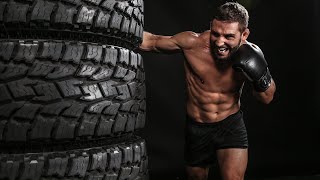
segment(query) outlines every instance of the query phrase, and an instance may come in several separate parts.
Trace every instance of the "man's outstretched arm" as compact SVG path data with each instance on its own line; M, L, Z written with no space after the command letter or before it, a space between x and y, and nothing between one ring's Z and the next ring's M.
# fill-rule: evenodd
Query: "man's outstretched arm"
M188 31L179 33L173 36L168 36L156 35L145 31L143 34L143 41L140 47L141 50L146 51L162 52L166 53L179 52L180 50L184 50L192 47L196 42L198 36L196 33Z

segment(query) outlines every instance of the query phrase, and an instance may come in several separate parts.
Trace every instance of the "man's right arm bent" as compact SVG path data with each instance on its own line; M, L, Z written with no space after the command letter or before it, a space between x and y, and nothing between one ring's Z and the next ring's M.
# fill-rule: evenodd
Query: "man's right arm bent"
M166 53L179 52L182 50L184 50L192 48L195 44L197 40L198 36L199 35L195 33L190 31L185 31L187 32L182 32L177 34L173 36L168 36L156 35L148 32L144 32L143 35L143 41L141 45L140 44L140 49L144 51L148 51L161 52Z

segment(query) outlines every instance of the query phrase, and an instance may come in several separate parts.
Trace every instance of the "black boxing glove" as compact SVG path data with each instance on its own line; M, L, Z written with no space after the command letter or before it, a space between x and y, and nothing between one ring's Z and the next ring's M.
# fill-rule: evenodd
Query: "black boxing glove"
M255 90L259 92L263 92L265 91L270 87L272 78L268 68L268 65L260 48L253 44L248 42L247 44L244 44L240 46L236 52L232 55L231 60L233 61L233 65L232 66L235 70L239 71L239 70L243 72L249 80L253 83Z

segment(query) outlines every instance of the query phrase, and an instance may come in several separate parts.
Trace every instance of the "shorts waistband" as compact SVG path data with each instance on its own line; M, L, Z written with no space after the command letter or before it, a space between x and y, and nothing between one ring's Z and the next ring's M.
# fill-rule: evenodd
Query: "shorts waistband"
M215 126L219 124L221 124L227 121L233 120L234 119L238 119L242 117L243 112L240 109L239 111L235 113L230 115L224 119L220 121L216 122L198 122L193 119L193 118L188 115L186 115L187 122L191 123L195 125L202 126Z

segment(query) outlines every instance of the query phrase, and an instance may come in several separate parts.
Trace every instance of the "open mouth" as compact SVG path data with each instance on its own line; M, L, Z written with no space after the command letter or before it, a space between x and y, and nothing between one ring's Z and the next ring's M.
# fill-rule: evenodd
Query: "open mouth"
M228 50L226 49L228 48L221 47L223 48L218 48L218 51L222 53Z
M226 55L228 53L229 49L225 47L221 47L217 48L217 54L220 55Z

